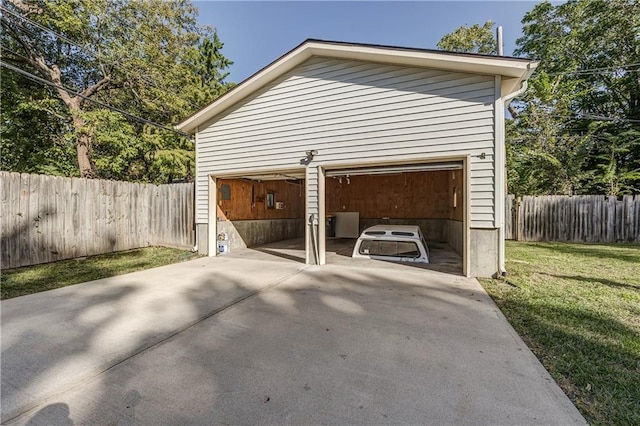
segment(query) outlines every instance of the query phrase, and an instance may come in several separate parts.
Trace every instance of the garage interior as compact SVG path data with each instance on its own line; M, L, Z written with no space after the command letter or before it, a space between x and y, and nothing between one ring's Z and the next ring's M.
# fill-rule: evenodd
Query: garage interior
M463 233L464 229L464 177L461 163L440 164L326 171L325 186L325 224L327 263L341 263L352 261L351 255L356 239L365 228L379 224L402 225L417 225L423 230L430 252L430 265L411 265L455 273L462 272ZM248 247L304 262L305 205L305 181L297 174L286 175L266 175L217 180L217 197L219 248L222 253Z
M421 265L427 268L460 273L462 269L463 235L464 225L464 177L461 163L441 164L327 171L325 187L326 195L326 215L328 221L336 221L327 230L328 241L327 246L331 252L331 237L357 238L358 234L368 227L381 224L398 225L416 225L420 227L427 241L430 252L430 265ZM340 253L350 257L355 240L351 239L348 245L338 249ZM353 222L357 222L357 233L353 227ZM331 263L332 257L328 256L326 262ZM347 222L347 228L340 221Z
M223 254L236 249L259 246L280 241L304 238L305 188L305 181L294 175L285 175L277 174L217 180L217 210L219 251Z

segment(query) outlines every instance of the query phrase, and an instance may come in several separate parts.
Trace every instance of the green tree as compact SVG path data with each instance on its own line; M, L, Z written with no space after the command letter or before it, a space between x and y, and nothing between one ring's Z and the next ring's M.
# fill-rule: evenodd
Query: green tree
M471 26L462 26L450 33L443 36L437 44L438 49L450 51L475 53L486 54L497 54L497 44L493 29L495 24L491 21L487 21L483 25L475 24Z
M640 5L637 0L576 0L556 5L546 2L537 4L523 19L523 36L517 40L515 55L530 57L541 62L529 83L529 89L508 107L513 119L507 123L506 141L509 191L518 195L606 193L612 195L640 192ZM442 39L438 47L451 50L478 52L477 46L488 45L491 26L462 27Z
M70 175L76 172L74 150L63 135L68 131L63 120L55 116L58 100L52 97L50 90L8 70L0 68L0 79L2 86L2 93L0 131L2 138L0 145L0 169L4 170L57 175Z
M214 30L196 24L197 10L189 1L173 1L77 0L65 2L50 2L26 3L20 0L9 0L2 5L2 30L3 61L37 75L56 86L51 88L39 88L36 96L28 95L24 78L11 80L21 83L16 86L23 94L13 96L15 103L6 108L3 102L3 117L8 117L2 128L3 152L13 151L14 146L29 146L29 142L16 130L29 122L16 111L36 109L47 115L45 122L56 121L55 131L37 141L53 150L59 140L74 145L77 173L84 177L98 176L121 179L160 181L186 176L193 163L193 142L168 131L151 130L149 124L143 124L90 102L87 98L102 102L153 122L169 125L176 122L221 94L230 86L224 82L224 70L232 63L220 53L223 46ZM10 87L3 78L2 86L3 100L7 97ZM59 172L67 174L68 169L64 166ZM3 69L3 77L11 72Z
M640 191L640 54L640 4L634 0L579 0L555 6L547 2L538 4L523 19L523 37L517 40L518 48L515 53L540 60L541 64L530 83L530 87L521 106L522 119L517 124L516 129L520 139L520 150L525 151L540 146L539 152L559 160L556 167L549 170L557 177L565 176L563 187L540 185L536 190L543 193L604 193L615 195ZM547 146L548 135L539 130L552 127L555 134L565 140L579 141L578 143L554 146L555 150ZM539 161L531 167L542 165Z

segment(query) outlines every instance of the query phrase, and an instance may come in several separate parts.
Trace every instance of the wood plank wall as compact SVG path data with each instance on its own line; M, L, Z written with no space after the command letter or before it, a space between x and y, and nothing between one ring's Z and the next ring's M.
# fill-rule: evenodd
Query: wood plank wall
M464 185L462 170L454 171L440 171L418 172L389 175L371 175L353 176L348 179L327 178L326 189L326 212L356 211L360 213L360 217L371 219L385 217L400 219L449 219L462 221L464 213L463 201ZM453 200L454 190L457 197L456 208L453 207Z
M1 186L1 217L2 237L0 259L2 268L12 268L156 245L189 248L194 245L194 183L155 185L113 181L58 177L42 175L0 172Z
M304 218L304 198L305 192L303 180L270 180L261 182L242 179L219 179L217 183L218 193L218 211L223 213L224 217L229 220L289 219ZM268 192L273 192L275 196L275 201L284 203L284 209L267 209L266 197ZM229 185L231 195L230 200L223 200L222 185Z

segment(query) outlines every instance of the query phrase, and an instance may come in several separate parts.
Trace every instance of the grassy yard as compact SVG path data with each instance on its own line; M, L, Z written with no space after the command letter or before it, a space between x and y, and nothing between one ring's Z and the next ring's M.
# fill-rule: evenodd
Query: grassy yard
M592 424L640 425L640 246L507 242L507 281L483 280L482 284L517 331L585 417Z
M128 273L136 271L188 260L198 256L188 251L168 248L152 247L122 252L95 256L79 259L68 260L45 264L2 271L1 284L1 298L6 299L67 286L84 282Z

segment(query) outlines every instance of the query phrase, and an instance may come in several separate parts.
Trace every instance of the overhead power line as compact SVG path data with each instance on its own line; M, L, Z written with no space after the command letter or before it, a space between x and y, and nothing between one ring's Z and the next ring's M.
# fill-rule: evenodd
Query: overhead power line
M626 72L636 72L640 70L629 70L625 69L631 67L640 66L640 63L630 63L632 64L612 65L614 66L587 69L571 71L550 73L547 75L551 76L568 75L599 74L607 72L612 72L622 70Z
M582 119L598 121L616 121L621 122L640 123L640 120L620 117L613 117L597 115L589 114L571 115L549 114L545 114L546 117L560 118L577 119Z
M634 123L640 123L640 120L617 117L611 117L595 115L588 114L584 114L584 115L580 117L575 117L577 118L590 119L594 120L609 121L618 121Z
M45 26L23 15L18 14L3 6L0 6L0 10L4 12L8 13L16 18L24 20L39 28L52 34L64 41L68 43L76 46L86 51L91 54L96 54L85 47L70 39L63 35L59 34Z
M20 74L34 81L57 88L64 90L67 92L100 106L119 113L131 119L142 123L151 125L157 128L169 131L182 136L190 138L189 134L176 130L172 128L132 114L126 111L83 95L79 92L54 83L30 73L12 65L0 60L0 66L1 66Z

